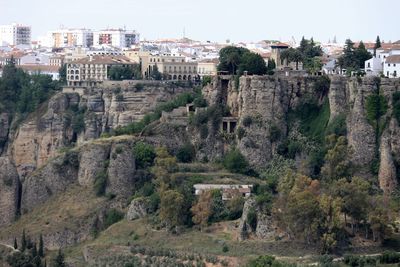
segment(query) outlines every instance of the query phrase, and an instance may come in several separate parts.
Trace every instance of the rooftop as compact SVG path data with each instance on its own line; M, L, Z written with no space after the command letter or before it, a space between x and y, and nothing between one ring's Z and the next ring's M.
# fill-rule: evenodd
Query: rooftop
M400 55L394 55L390 56L386 58L386 63L400 63Z
M96 55L88 57L87 57L72 61L71 63L78 64L111 64L109 65L118 64L135 64L129 58L121 55L109 55L105 56L101 55Z

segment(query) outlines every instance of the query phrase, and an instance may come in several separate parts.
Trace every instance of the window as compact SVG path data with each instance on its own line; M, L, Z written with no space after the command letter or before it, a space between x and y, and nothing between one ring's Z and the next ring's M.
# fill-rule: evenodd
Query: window
M394 67L396 67L396 64L393 64Z
M392 66L390 65L392 64L388 63L388 67Z
M368 68L370 68L370 62L368 62Z

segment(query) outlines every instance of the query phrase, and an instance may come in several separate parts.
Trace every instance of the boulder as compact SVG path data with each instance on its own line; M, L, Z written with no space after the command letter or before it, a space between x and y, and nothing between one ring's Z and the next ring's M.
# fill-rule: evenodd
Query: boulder
M148 198L144 198L140 197L142 198L136 198L132 200L128 208L128 210L126 216L127 220L131 220L130 221L142 218L149 214L151 212L149 199Z

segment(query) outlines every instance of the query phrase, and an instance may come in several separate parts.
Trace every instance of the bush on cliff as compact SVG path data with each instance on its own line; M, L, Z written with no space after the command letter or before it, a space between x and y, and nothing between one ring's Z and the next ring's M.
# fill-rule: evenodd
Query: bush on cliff
M240 151L236 149L232 149L225 155L223 160L223 164L225 168L232 172L237 173L247 174L249 171L249 165L246 159L241 153Z

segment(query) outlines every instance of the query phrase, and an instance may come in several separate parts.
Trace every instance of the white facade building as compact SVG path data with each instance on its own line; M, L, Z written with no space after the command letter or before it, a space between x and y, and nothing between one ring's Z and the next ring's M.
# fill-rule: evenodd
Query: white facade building
M385 76L389 77L390 78L398 78L400 75L400 55L392 55L387 57L385 62L384 65L383 71Z
M99 47L110 46L120 48L128 48L139 43L139 34L135 31L129 31L121 29L109 29L107 30L95 31L93 37L93 42L95 47Z
M10 25L0 25L0 46L5 45L30 45L31 43L31 27L29 26L14 23Z
M365 71L367 75L379 75L383 70L383 66L382 61L380 58L376 57L372 57L372 58L366 61L365 62Z

